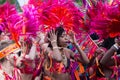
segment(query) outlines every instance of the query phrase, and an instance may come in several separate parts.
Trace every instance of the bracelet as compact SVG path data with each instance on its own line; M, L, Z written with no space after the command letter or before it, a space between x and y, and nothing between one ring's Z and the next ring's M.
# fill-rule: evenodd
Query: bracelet
M40 43L34 42L33 41L33 45L35 46Z
M77 44L74 44L74 45L79 47L81 45Z
M112 45L118 50L119 48L116 44Z
M50 42L52 43L56 42L58 41L54 40L52 41Z
M53 47L53 49L58 49L60 47Z

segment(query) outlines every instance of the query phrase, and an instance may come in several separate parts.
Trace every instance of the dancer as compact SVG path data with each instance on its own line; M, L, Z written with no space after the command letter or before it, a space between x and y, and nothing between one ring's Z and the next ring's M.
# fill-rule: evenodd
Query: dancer
M44 65L44 80L47 80L48 78L52 80L71 80L70 73L71 70L70 69L72 65L71 59L75 59L73 60L78 61L82 63L83 64L88 64L89 62L89 60L86 55L81 49L77 43L75 36L73 32L69 32L69 38L68 40L68 36L63 28L63 26L59 26L61 27L56 28L55 32L54 30L51 30L48 34L48 40L49 44L45 54L47 54L46 58L47 58ZM67 47L67 43L70 42L75 46L79 53L80 54L76 54L74 53L69 49Z

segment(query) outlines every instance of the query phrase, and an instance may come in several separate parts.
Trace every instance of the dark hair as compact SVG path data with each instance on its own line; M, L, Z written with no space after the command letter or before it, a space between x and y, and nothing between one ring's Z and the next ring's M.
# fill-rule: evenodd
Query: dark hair
M101 46L106 48L109 49L110 49L113 44L115 44L114 39L116 38L107 37L109 38L104 39L104 40Z
M117 38L118 40L120 36L119 35L115 37Z
M2 34L2 30L0 30L0 36Z
M65 31L62 25L61 25L55 29L55 33L57 33L57 45L60 46L59 43L59 38L62 34L64 31L65 33ZM49 43L48 47L51 47L52 49L52 46L50 42ZM48 38L50 38L49 32L48 34Z
M99 37L97 33L94 33L89 36L94 40L100 39L99 38Z

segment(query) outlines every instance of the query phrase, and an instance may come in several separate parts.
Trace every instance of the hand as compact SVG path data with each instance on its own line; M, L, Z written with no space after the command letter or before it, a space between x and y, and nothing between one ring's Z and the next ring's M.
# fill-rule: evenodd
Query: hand
M39 43L41 39L41 38L37 36L36 39L36 43Z
M120 48L120 47L118 43L116 43L112 46L117 50Z
M38 37L34 38L32 36L31 41L32 39L32 44L34 45L39 44L40 38L36 38Z
M55 33L55 30L51 30L49 33L49 38L48 39L51 43L52 45L53 42L57 42L57 33Z
M72 31L71 30L68 34L70 39L69 40L72 44L76 44L77 43L74 32Z

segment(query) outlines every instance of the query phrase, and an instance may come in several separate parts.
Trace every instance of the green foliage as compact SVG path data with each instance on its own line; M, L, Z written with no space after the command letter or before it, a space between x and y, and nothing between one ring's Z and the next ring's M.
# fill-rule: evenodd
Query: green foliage
M77 3L81 6L82 6L82 0L76 0Z
M8 0L11 4L15 4L16 0Z
M0 0L0 5L5 3L7 1L5 0Z
M11 4L15 4L16 0L0 0L0 4L3 4L7 1L11 3Z

